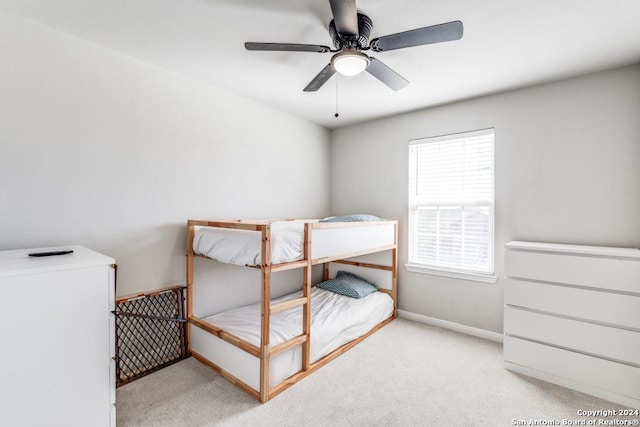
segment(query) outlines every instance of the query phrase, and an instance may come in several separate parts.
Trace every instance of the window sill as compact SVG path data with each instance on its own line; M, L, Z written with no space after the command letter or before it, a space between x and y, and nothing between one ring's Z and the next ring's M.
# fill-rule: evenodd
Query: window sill
M445 270L430 268L414 264L405 264L406 270L410 272L439 276L487 283L496 283L497 280L497 276L493 275L473 273Z

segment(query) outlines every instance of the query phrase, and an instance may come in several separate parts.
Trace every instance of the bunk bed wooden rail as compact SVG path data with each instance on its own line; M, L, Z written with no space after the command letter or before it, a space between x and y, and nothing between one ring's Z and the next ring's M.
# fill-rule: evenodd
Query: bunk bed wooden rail
M197 359L219 372L227 379L257 399L264 403L363 340L396 317L397 299L397 245L398 237L397 222L393 220L393 244L385 245L360 251L352 251L332 256L325 255L312 259L311 247L314 229L337 229L346 227L345 223L328 223L308 222L304 223L304 254L302 260L271 265L271 225L279 220L205 220L189 220L187 224L186 272L187 280L187 313L189 324L217 337L259 359L260 365L260 375L259 392L191 348L191 330L187 327L187 337L191 354ZM195 316L193 312L194 260L197 255L193 248L196 227L210 227L253 231L261 233L261 263L259 267L261 271L261 330L259 347L219 328ZM393 300L393 311L391 317L376 326L363 336L342 346L315 362L310 364L311 322L311 301L312 269L313 265L324 264L324 278L328 279L329 269L329 262L333 262L388 271L392 272L391 289L380 289L391 296ZM289 300L275 305L271 305L271 273L302 267L303 273L303 290L302 297ZM302 307L302 334L274 346L270 346L270 315L295 307ZM269 386L269 362L272 357L296 346L302 346L302 363L301 370L273 387ZM386 250L391 251L391 266L345 260L344 259ZM389 225L389 220L380 222L348 223L349 227Z

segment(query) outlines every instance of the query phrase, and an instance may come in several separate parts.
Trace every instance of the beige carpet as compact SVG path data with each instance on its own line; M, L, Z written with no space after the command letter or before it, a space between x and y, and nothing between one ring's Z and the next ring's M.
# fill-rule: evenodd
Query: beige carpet
M356 347L264 405L258 402L225 380L220 375L191 358L117 389L117 423L118 427L133 426L297 426L510 426L524 420L526 425L539 420L594 420L577 414L577 410L616 409L619 405L510 372L503 368L501 344L402 319L396 319Z

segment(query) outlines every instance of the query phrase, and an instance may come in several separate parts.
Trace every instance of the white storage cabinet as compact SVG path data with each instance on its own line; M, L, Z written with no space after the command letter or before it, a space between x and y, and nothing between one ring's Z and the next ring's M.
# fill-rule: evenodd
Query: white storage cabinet
M624 405L640 409L640 249L555 244L513 241L507 244L506 265L508 279L505 285L504 340L505 368L590 394Z
M113 259L80 246L64 247L74 251L70 254L45 257L29 257L28 253L48 251L53 248L0 251L0 382L3 392L0 401L0 425L4 426L91 427L115 427L114 316L115 271Z

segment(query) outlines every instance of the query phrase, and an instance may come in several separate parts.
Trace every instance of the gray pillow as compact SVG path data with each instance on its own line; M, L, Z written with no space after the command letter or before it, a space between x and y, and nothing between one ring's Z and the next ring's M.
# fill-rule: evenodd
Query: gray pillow
M358 280L369 284L369 285L374 286L377 290L377 286L366 279L353 273L341 270L336 273L336 278L339 279L345 279L349 280L358 281Z
M317 284L316 287L349 297L354 298L361 298L377 291L377 287L369 282L358 276L348 272L340 271L335 278Z

